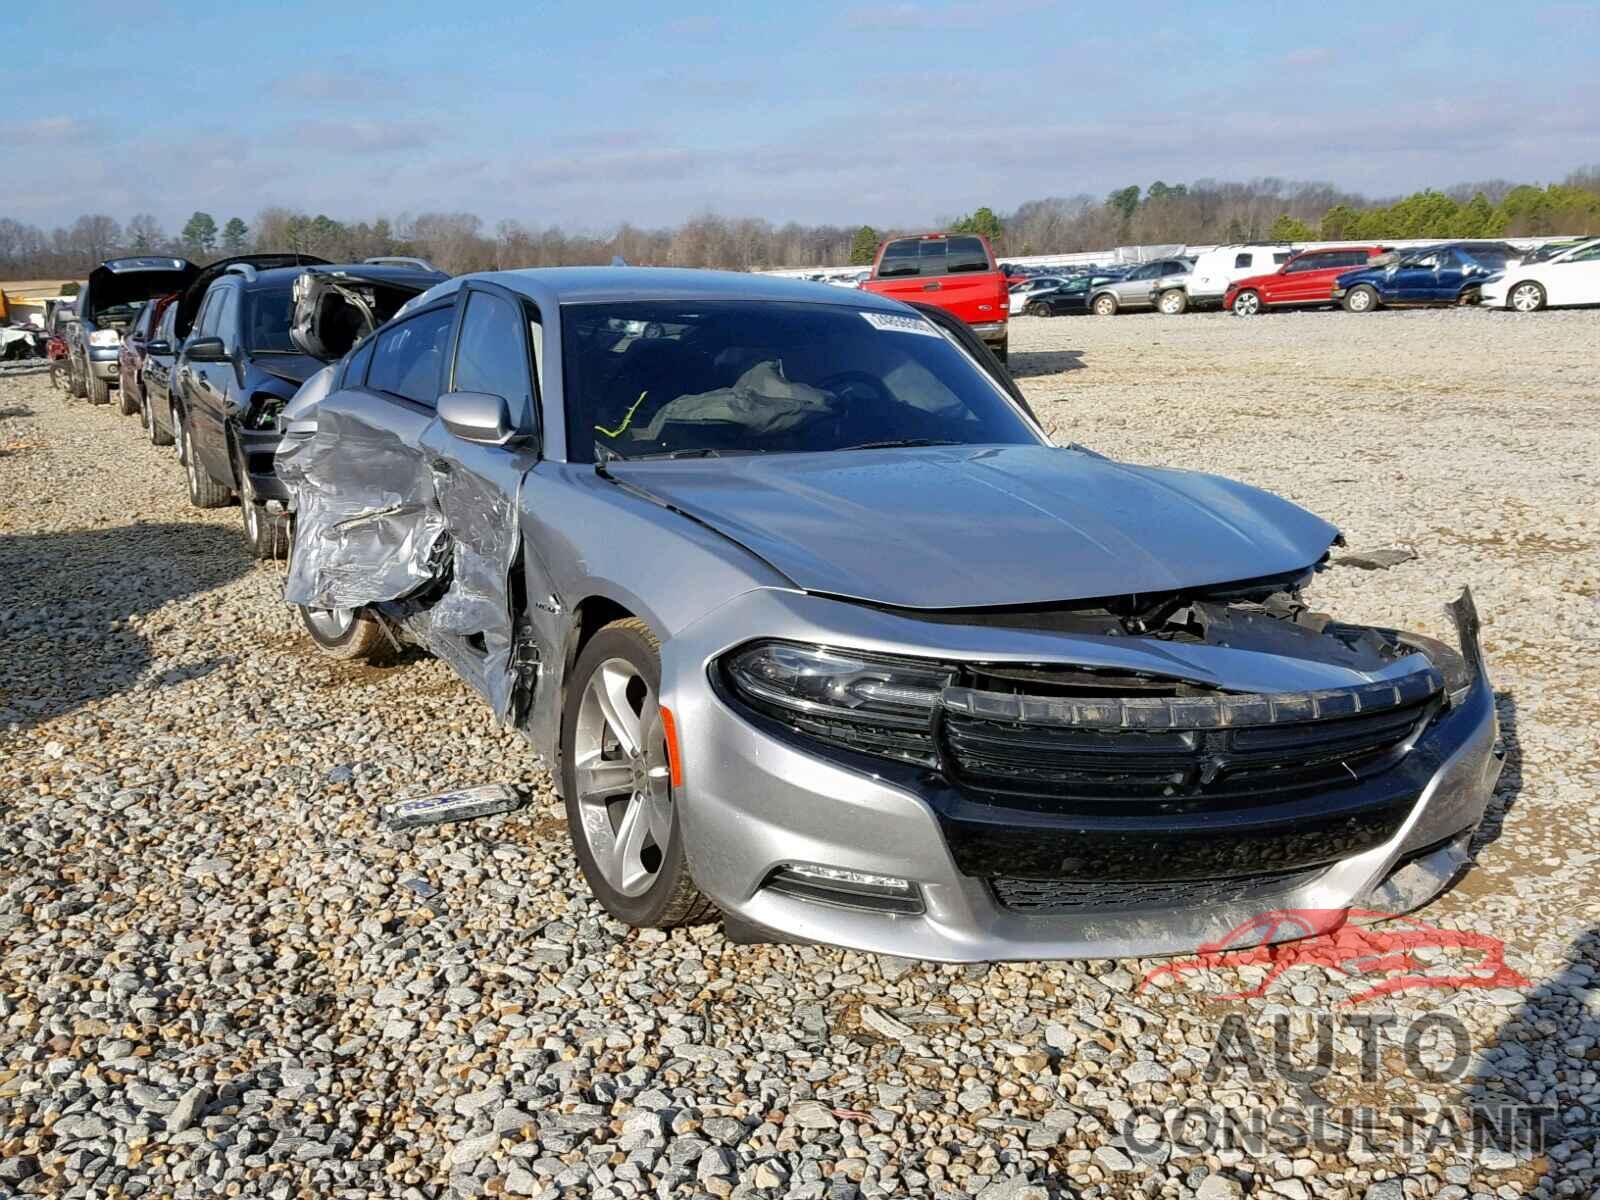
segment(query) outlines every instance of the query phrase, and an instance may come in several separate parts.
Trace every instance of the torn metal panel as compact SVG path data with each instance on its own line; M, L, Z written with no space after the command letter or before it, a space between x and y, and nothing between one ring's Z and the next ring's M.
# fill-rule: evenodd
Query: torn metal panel
M557 653L559 643L540 641L517 630L518 597L524 594L517 512L522 477L537 459L534 452L478 445L453 437L432 417L360 392L338 391L316 408L314 433L286 440L276 468L293 495L297 524L284 598L315 609L375 606L413 641L445 660L489 700L501 721L517 721L541 678L541 665ZM313 416L295 405L295 423L302 430Z
M308 270L294 281L291 339L304 352L323 361L336 361L379 326L395 315L406 303L448 277L441 272L421 266L415 268L390 264L366 264Z
M513 665L516 615L512 599L513 569L522 543L517 516L522 477L537 459L533 452L470 443L450 435L437 421L425 430L419 444L432 487L434 505L449 531L444 591L425 608L416 608L404 617L406 629L448 662L490 701L499 720L511 720L515 714L518 677Z
M294 500L295 534L285 592L287 602L315 608L353 608L412 596L427 586L440 583L449 558L445 519L437 504L432 477L423 468L416 445L430 417L406 412L362 392L339 392L318 407L316 432L308 438L286 439L275 463Z

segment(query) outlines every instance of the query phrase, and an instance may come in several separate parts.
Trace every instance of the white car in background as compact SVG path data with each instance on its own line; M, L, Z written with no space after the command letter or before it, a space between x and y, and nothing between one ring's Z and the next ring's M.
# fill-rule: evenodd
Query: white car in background
M1188 306L1220 305L1231 283L1239 279L1273 272L1293 255L1295 249L1285 242L1267 245L1231 245L1217 247L1200 253L1186 281Z
M1038 294L1058 288L1067 281L1064 277L1051 275L1033 277L1009 288L1009 314L1018 315L1023 312L1029 300Z
M1510 268L1500 277L1484 283L1481 289L1481 303L1486 306L1530 313L1546 307L1600 304L1600 238L1592 238L1579 243L1544 261L1527 262Z

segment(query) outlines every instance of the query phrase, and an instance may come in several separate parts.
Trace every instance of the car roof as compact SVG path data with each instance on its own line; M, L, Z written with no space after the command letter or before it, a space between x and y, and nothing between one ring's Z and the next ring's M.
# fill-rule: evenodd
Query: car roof
M390 281L403 285L425 286L446 281L448 277L442 272L392 264L346 263L319 263L263 269L255 272L253 277L236 273L222 275L217 282L232 277L241 277L251 289L289 285L302 274L312 273L375 283Z
M466 282L479 281L496 284L521 293L538 302L560 305L609 301L650 300L746 300L824 304L859 309L905 311L900 302L865 291L832 287L825 283L727 271L642 267L559 267L477 273L448 280L412 302L410 309L420 308Z

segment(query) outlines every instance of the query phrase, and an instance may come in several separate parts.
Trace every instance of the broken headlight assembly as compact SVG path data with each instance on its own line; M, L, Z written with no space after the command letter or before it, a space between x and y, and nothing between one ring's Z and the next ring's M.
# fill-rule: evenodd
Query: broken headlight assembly
M727 683L748 706L804 734L842 748L928 766L937 766L931 718L943 690L955 680L955 668L940 663L863 654L820 646L770 641L741 648L723 661L722 670Z

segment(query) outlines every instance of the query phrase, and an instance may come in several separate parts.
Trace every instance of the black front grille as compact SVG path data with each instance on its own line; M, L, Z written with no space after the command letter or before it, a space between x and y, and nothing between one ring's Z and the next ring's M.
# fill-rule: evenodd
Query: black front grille
M971 693L947 706L941 729L947 768L960 786L991 793L1087 800L1118 800L1246 797L1354 782L1393 764L1406 742L1437 707L1438 682L1431 671L1380 689L1366 684L1352 703L1355 690L1325 694L1339 699L1303 704L1305 693L1291 710L1259 697L1088 702L1048 702Z
M1170 909L1269 899L1288 892L1314 879L1323 869L1319 868L1202 880L1101 881L994 878L989 881L998 902L1011 911L1036 914L1153 909Z

